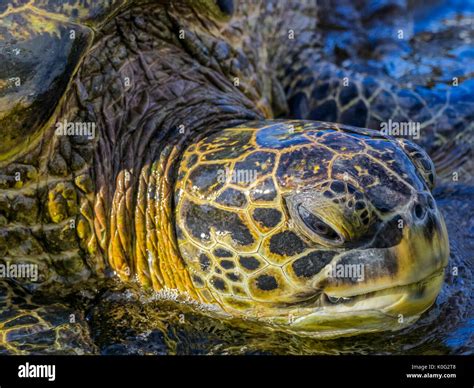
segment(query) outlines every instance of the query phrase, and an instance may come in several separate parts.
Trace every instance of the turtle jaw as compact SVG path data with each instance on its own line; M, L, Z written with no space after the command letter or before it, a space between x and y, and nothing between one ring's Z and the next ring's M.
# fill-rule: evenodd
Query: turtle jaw
M416 283L402 286L388 288L370 293L358 295L350 298L341 298L335 302L333 298L330 303L326 294L321 295L320 302L322 306L294 320L290 325L290 330L298 333L321 338L330 338L342 336L349 336L364 333L403 329L416 321L424 311L430 308L435 301L442 287L444 276L444 271L440 270L431 276Z
M289 325L290 330L321 338L359 334L365 332L371 332L402 329L418 319L420 315L433 305L442 287L444 278L444 270L448 263L449 249L448 237L444 220L436 209L427 216L422 224L413 224L404 229L403 238L397 246L381 249L369 249L353 250L338 256L331 264L335 266L342 264L352 266L360 264L364 265L365 273L361 278L339 278L329 264L312 286L319 291L319 296L313 304L289 313L296 317ZM390 265L385 270L381 265Z

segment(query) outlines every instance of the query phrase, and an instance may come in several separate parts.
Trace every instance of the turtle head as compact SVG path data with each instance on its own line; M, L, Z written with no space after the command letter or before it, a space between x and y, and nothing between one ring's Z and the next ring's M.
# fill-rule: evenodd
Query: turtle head
M400 328L411 322L432 305L440 289L449 252L446 228L429 189L434 179L434 171L425 152L412 143L386 137L377 132L327 123L292 121L273 121L227 129L213 134L188 148L181 163L175 198L178 240L181 253L189 268L195 285L205 300L220 304L224 310L238 311L245 316L256 316L293 330L331 335Z

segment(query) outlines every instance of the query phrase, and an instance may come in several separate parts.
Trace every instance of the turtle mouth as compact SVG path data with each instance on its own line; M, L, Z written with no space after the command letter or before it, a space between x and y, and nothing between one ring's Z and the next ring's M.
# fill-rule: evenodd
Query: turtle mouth
M395 286L352 296L336 297L322 291L317 301L312 307L308 306L299 311L300 315L290 323L289 330L321 338L359 334L363 332L374 332L384 330L398 330L404 328L418 319L420 315L431 307L435 301L442 287L444 276L444 267L421 280L410 284Z
M312 290L291 305L281 306L279 312L296 317L289 322L278 321L289 330L311 336L322 338L391 330L399 330L414 322L433 305L441 289L449 255L449 245L443 219L439 218L431 232L427 234L423 226L406 228L398 245L386 248L375 248L361 249L344 252L333 260L328 271L322 271L313 280L310 286ZM339 266L344 269L362 267L361 278L354 277L355 272L340 275L333 270Z
M372 302L381 297L399 295L398 302L408 293L421 300L429 287L431 283L440 277L442 278L444 273L444 268L434 272L434 273L418 281L408 284L389 287L378 290L360 294L356 294L351 296L333 296L328 293L323 292L320 297L320 306L330 308L333 306L344 306L344 308L353 308L365 302ZM371 309L390 309L391 305L382 305L372 304Z

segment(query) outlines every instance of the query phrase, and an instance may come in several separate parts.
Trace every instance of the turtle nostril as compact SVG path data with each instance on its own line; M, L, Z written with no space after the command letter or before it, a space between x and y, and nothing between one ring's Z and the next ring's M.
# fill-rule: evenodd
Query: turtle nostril
M425 214L425 210L420 204L416 204L414 207L413 212L416 218L420 219L424 219L423 218Z

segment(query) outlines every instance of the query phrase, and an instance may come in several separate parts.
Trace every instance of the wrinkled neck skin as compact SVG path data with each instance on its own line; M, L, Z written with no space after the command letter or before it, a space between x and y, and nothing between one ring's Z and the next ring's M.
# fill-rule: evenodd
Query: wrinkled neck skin
M246 121L273 117L273 111L281 112L286 109L282 89L276 78L271 49L276 46L274 31L263 27L273 25L285 11L280 5L268 13L259 6L245 5L228 24L207 19L183 5L173 5L163 9L150 5L126 10L104 27L78 73L70 97L62 110L69 121L81 120L95 122L99 131L94 156L92 175L95 181L94 218L91 227L97 240L98 251L122 280L136 280L144 286L159 290L166 287L184 292L198 299L178 250L175 235L172 198L175 176L180 157L186 146L212 131L236 125Z
M112 272L125 281L137 281L145 287L179 289L197 298L177 249L174 226L172 197L177 166L186 147L210 132L240 124L246 121L268 119L287 112L283 77L294 53L305 49L315 30L316 10L311 2L236 2L233 17L226 20L217 20L183 2L135 2L114 14L96 29L90 29L91 43L72 76L67 89L49 120L41 128L41 137L29 138L21 153L0 163L0 254L3 262L38 264L38 281L24 281L25 288L55 292L73 292L73 285L95 278L107 277ZM95 126L90 136L58 135L55 131L57 122ZM287 39L290 28L296 39Z

